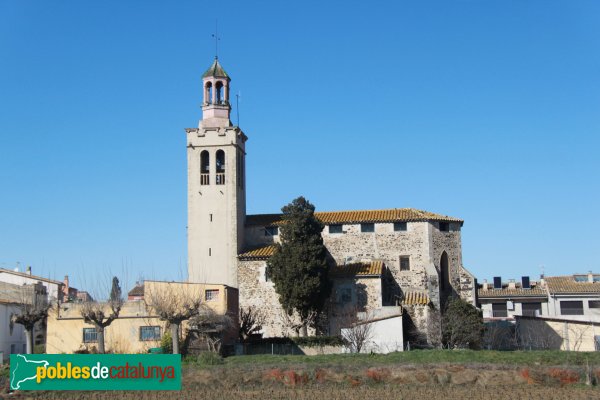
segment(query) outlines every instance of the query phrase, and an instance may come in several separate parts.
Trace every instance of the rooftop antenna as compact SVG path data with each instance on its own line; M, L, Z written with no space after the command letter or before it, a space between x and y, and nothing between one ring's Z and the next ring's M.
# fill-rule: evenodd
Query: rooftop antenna
M543 264L541 266L540 264L541 270L541 278L544 278L545 276L545 268Z
M218 20L219 19L215 20L215 33L211 35L215 40L215 59L218 59L218 42L220 41L220 37L218 35Z
M239 121L240 121L239 112L239 101L241 96L241 92L238 92L236 95L236 110L237 120L237 124L238 128L240 126Z

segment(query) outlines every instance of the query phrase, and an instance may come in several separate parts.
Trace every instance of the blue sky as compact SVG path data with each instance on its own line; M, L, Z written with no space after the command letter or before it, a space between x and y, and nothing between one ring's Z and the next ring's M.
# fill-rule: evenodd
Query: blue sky
M108 273L122 275L129 283L137 278L180 279L186 275L186 157L184 128L196 126L200 117L201 75L214 58L214 19L219 19L221 63L232 77L232 92L241 92L240 125L247 134L248 213L276 212L297 195L304 195L321 210L366 209L413 207L463 218L463 262L478 278L539 276L542 264L547 275L600 270L596 249L600 248L599 121L600 91L600 3L593 1L559 1L289 2L111 1L3 1L0 5L0 267L33 265L34 272L59 279L68 273L75 285L86 286Z

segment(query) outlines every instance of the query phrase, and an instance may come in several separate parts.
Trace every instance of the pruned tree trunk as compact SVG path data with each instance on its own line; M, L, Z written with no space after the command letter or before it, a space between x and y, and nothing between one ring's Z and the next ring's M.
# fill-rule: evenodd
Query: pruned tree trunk
M305 323L303 326L302 324L301 331L301 336L303 337L307 337L308 335L307 329L307 325Z
M181 324L175 322L171 322L170 329L171 327L172 344L173 350L173 354L179 354L179 325Z
M97 335L98 351L101 355L105 353L104 332L104 327L100 326L97 326L96 329Z
M26 354L33 354L33 329L25 329L26 341Z

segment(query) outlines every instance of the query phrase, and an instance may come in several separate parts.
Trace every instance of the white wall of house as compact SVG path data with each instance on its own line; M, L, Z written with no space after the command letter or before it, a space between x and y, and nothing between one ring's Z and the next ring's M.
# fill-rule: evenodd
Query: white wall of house
M13 274L9 271L0 271L0 282L4 282L20 286L25 285L34 285L39 282L45 287L49 297L49 299L58 299L61 282L42 279L34 275L26 276L22 273L18 274Z
M369 323L371 326L371 330L369 338L362 349L360 353L376 353L385 354L398 351L403 351L404 347L403 332L403 324L402 315L378 320ZM342 329L342 336L344 336L348 329Z
M25 338L25 332L22 325L14 324L11 331L10 324L11 315L20 311L16 305L7 303L0 303L0 350L3 354L4 360L8 359L10 354L15 353L24 353L26 341Z
M483 318L489 319L490 318L494 318L493 312L493 308L492 304L497 303L506 303L509 301L512 302L512 310L508 303L507 306L507 318L514 318L514 316L518 316L523 315L523 303L522 299L515 300L499 299L487 299L483 300L480 300L481 304L481 309L483 314ZM541 316L549 316L548 304L545 300L537 299L526 301L529 303L541 303Z
M553 317L570 317L573 315L566 314L561 309L561 302L568 301L582 301L583 313L576 318L577 319L600 322L600 308L590 307L590 301L595 302L600 301L600 296L596 293L591 293L588 295L583 294L575 295L550 295L548 301L548 307L549 311L547 315Z

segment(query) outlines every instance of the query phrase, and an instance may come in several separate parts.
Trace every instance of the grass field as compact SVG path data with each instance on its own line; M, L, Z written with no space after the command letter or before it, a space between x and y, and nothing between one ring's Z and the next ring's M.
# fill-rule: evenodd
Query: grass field
M462 350L413 350L415 351L393 353L385 355L373 354L345 354L304 356L296 355L292 356L266 355L236 356L228 357L223 360L223 366L230 367L249 365L279 366L310 365L314 366L325 365L374 366L390 364L429 364L433 363L472 364L498 364L528 366L585 366L589 364L600 367L600 352L591 352L539 351L484 351ZM212 365L199 365L210 368Z

